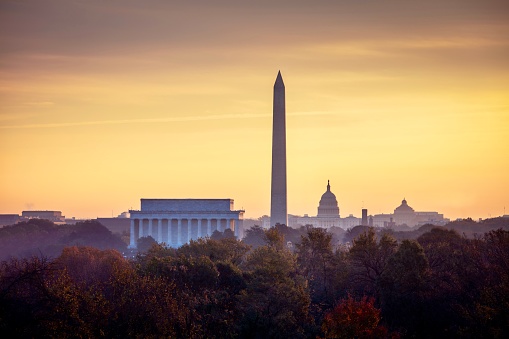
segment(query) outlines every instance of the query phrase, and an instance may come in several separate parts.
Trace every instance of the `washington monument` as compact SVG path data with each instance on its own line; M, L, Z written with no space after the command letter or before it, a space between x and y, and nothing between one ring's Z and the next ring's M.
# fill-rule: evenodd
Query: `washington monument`
M273 119L272 154L271 200L271 209L270 214L271 218L270 225L283 224L287 225L287 191L286 168L286 144L285 111L285 88L282 77L279 71L274 85L273 102Z

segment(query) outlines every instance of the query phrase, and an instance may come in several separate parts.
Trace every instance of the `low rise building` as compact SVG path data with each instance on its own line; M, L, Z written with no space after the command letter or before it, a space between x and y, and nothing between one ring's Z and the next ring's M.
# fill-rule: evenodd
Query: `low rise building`
M44 219L57 223L64 223L65 221L65 217L63 216L61 211L22 211L22 217L28 219Z
M130 247L135 249L138 238L150 236L160 243L165 243L172 247L178 247L188 242L202 237L211 236L214 231L224 232L226 229L230 229L238 239L243 238L243 210L234 210L234 199L141 199L141 210L130 210Z

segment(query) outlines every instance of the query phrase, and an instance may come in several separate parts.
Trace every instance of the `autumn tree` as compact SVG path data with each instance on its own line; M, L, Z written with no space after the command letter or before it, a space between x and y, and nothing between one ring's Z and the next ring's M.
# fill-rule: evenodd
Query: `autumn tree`
M162 247L154 247L143 256L138 258L140 273L145 276L155 276L163 278L175 285L175 296L179 305L183 305L188 310L186 320L191 332L198 336L210 338L223 337L234 337L236 332L235 323L238 316L236 297L245 287L244 277L237 264L243 261L249 246L233 238L223 238L219 240L203 238L197 240L193 240L178 249L166 249Z
M258 247L262 246L266 244L265 239L265 234L264 229L260 226L256 225L245 231L245 235L242 241L246 244L250 246L254 249Z
M348 257L350 262L351 268L350 272L351 276L352 288L357 291L361 295L367 293L378 297L379 280L385 269L389 259L395 252L397 248L397 243L395 239L387 233L383 233L378 241L374 228L369 228L366 232L362 233L356 238L353 241L352 247L350 248Z
M322 324L322 329L325 339L331 338L338 339L345 338L343 339L357 338L361 339L366 338L397 338L399 335L389 333L386 327L380 324L381 317L380 312L374 305L374 299L365 296L358 302L349 295L346 299L341 300L334 309L327 313Z
M118 251L112 250L101 250L91 247L80 247L74 246L64 248L60 256L54 260L54 264L60 268L66 270L70 278L77 284L81 284L88 286L102 284L106 283L117 269L125 269L131 265L122 257Z
M51 261L44 257L35 257L20 259L15 258L8 261L2 261L0 264L0 332L7 333L12 337L31 337L37 332L44 334L45 332L41 325L40 319L51 309L52 299L46 283L47 276L51 274L56 269Z
M382 309L386 318L393 326L406 328L412 333L418 333L423 330L422 326L428 326L422 321L422 316L425 309L423 306L423 301L428 288L429 278L429 265L423 249L416 241L410 240L404 240L399 247L397 251L388 259L386 267L382 273L380 278Z
M309 287L312 303L317 306L320 312L331 307L333 303L340 295L344 291L344 287L347 271L343 256L341 252L334 252L332 246L332 234L321 228L310 228L305 236L301 236L300 243L296 244L297 261L302 273L309 280Z
M456 311L460 314L463 321L459 330L460 335L470 334L477 337L504 338L509 335L509 236L509 232L499 229L487 233L482 237L469 241L463 248L464 257L462 266L457 268L458 274L461 278L461 297L455 305Z
M137 245L136 247L139 253L144 253L148 251L152 246L157 244L156 240L153 237L149 236L145 236L147 237L142 237L137 240Z
M259 247L249 254L245 263L241 267L246 275L246 288L240 294L238 298L241 315L239 326L239 336L245 338L281 338L288 337L297 338L305 336L305 327L310 321L308 310L310 301L306 286L306 280L298 273L296 258L284 245L284 238L275 228L265 231L267 245Z
M231 237L227 237L218 240L202 238L196 240L192 240L188 243L180 247L177 251L180 255L195 257L204 255L208 257L215 262L222 262L227 261L236 265L240 264L249 250L249 246L243 243L243 242Z

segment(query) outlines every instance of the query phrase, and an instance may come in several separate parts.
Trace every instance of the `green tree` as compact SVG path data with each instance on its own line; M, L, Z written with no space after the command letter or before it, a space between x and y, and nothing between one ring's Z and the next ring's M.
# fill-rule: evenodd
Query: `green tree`
M142 237L137 240L137 249L139 253L143 253L148 252L151 247L157 244L157 243L153 237L149 236L145 237Z
M236 333L235 323L238 316L236 297L245 287L244 277L237 265L243 260L250 247L233 238L225 238L218 240L204 238L192 241L176 250L153 247L146 255L138 258L139 268L142 275L160 277L174 284L175 288L174 293L179 305L184 305L187 311L186 322L195 335L208 338L227 337L234 337Z
M262 246L266 244L265 239L265 234L264 229L260 226L256 225L245 231L245 236L242 241L246 244L250 246L254 249L258 247Z
M509 232L499 229L487 233L481 238L471 240L463 247L464 259L461 266L457 270L461 283L461 297L455 306L455 310L461 315L463 321L459 331L459 335L470 335L481 338L506 338L509 334Z
M305 328L310 322L308 311L310 301L306 281L298 272L296 258L284 245L284 237L275 229L265 231L268 245L259 247L252 252L242 266L246 277L246 289L241 292L238 298L241 315L239 326L239 336L245 338L294 338L305 337Z
M304 276L308 279L311 298L313 304L317 305L321 313L325 309L331 308L334 300L338 298L344 290L344 286L347 272L342 253L333 251L332 244L332 235L325 230L320 228L310 228L305 236L301 236L301 241L296 245L297 261L300 268Z
M37 332L43 335L47 335L45 330L41 323L41 318L51 311L52 297L48 289L46 282L48 276L52 274L56 269L54 264L46 258L33 257L29 258L19 259L14 258L9 261L2 261L0 264L0 331L13 337L33 337Z
M397 248L397 242L389 233L383 233L378 242L374 228L370 228L353 240L353 244L349 251L349 259L351 266L351 278L354 290L357 290L362 295L367 293L378 297L378 292L379 280L385 269L389 259L395 252Z
M429 265L423 249L416 241L410 240L404 240L401 244L396 253L390 257L380 279L381 292L382 309L387 320L396 327L402 327L415 334L426 331L426 324L422 321L425 309L423 305L423 301L428 288L429 276Z
M112 234L110 230L96 220L86 220L88 221L79 222L74 225L67 225L68 229L69 235L62 238L61 242L67 246L92 246L101 250L108 249L115 249L121 252L125 251L127 247L125 243L118 237Z
M249 246L238 240L232 237L228 237L217 240L204 238L196 240L192 240L178 249L177 253L181 255L193 257L200 256L206 256L215 262L228 261L236 265L240 264L249 250Z
M64 248L61 254L54 262L60 269L64 269L72 280L77 284L81 284L87 286L91 286L106 283L110 278L115 270L121 268L125 268L131 265L122 257L118 251L112 250L101 250L91 247L80 247L75 246Z

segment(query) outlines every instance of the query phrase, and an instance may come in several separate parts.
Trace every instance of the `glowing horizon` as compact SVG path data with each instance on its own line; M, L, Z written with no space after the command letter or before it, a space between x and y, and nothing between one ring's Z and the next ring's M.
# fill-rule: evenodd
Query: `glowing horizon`
M279 68L286 83L288 213L316 215L318 203L329 179L339 204L341 216L358 215L363 207L371 214L392 213L404 197L415 211L436 211L451 219L500 217L509 205L509 58L509 5L503 1L432 1L417 4L400 1L361 4L354 1L309 3L297 1L246 3L225 0L214 3L190 4L156 0L119 2L46 0L38 1L3 1L0 9L0 213L19 213L26 209L59 210L67 217L88 218L116 215L129 209L139 209L140 198L232 198L236 209L245 209L247 219L269 214L272 113L272 87Z

